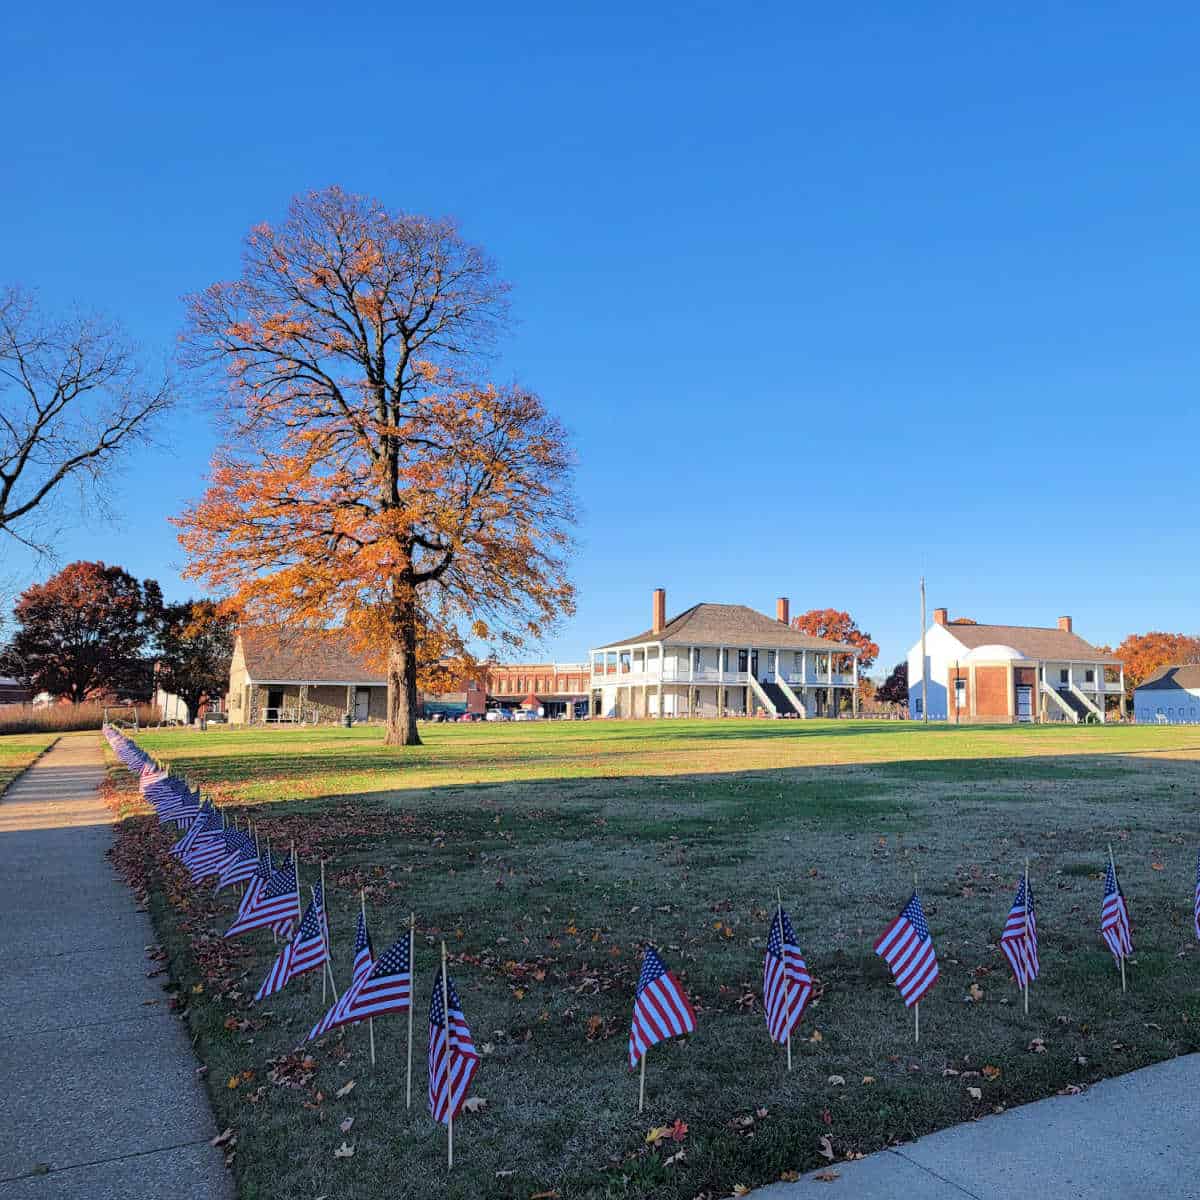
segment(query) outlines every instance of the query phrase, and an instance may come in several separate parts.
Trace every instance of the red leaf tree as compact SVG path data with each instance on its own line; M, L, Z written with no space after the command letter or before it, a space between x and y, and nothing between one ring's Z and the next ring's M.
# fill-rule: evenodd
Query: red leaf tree
M873 665L879 655L879 646L871 640L870 636L859 629L855 621L848 612L828 608L810 610L792 619L791 626L798 631L852 645L858 649L860 671L866 671Z
M387 742L417 745L417 683L450 660L469 665L474 644L519 646L573 610L574 592L565 568L574 516L570 457L564 432L536 395L522 387L481 382L472 374L506 318L506 288L481 250L463 240L452 223L387 210L378 201L332 189L295 199L281 226L256 226L246 239L241 275L191 298L187 340L192 365L223 368L228 389L229 436L215 458L208 492L178 518L191 576L206 579L244 618L301 627L347 626L387 671Z
M1131 695L1134 688L1164 666L1176 664L1200 663L1200 637L1178 633L1152 631L1144 634L1132 634L1127 636L1115 650L1114 656L1123 662L1127 693Z

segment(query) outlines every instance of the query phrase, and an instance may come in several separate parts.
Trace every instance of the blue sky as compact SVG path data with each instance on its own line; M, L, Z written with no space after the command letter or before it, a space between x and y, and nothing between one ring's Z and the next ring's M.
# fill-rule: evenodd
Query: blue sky
M562 660L648 625L652 587L666 586L670 612L702 600L849 609L895 663L918 634L917 577L929 577L930 604L985 620L1046 625L1069 611L1082 635L1101 642L1150 628L1195 630L1195 567L1200 173L1195 55L1200 16L1194 5L711 4L516 4L358 6L344 18L327 6L26 5L8 19L0 102L9 117L0 162L0 278L37 286L52 306L76 301L119 315L153 359L171 353L186 293L236 272L241 239L253 222L280 217L291 194L336 182L413 211L456 216L513 283L516 326L495 369L536 388L571 428L580 463L579 612L544 649ZM215 435L198 406L176 415L169 449L133 461L121 484L122 525L77 528L62 540L59 558L101 557L188 594L168 517L199 492ZM6 571L27 579L38 570L8 545Z

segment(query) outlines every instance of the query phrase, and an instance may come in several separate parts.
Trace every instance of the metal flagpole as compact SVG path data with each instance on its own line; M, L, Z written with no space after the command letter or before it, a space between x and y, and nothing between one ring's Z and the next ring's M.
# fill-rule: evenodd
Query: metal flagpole
M922 669L922 718L924 723L928 724L928 673L926 653L926 594L925 579L922 575L920 582L921 612L921 620L920 649Z
M273 866L273 863L271 859L271 843L269 835L267 841L268 862ZM274 925L272 925L272 933L273 945L277 944L278 938ZM299 890L297 879L297 891ZM270 877L270 874L268 874L268 881Z
M447 955L445 942L443 940L441 945L442 965L442 981L445 1036L446 1040L444 1061L443 1084L445 1091L448 1121L448 1141L447 1145L448 1161L448 1170L453 1168L453 1114L451 1088L452 1065L450 1059L451 1054L450 1033L449 1000L447 980Z
M406 1108L411 1109L412 1082L413 1011L415 992L415 913L410 913L409 947L410 969L410 999L407 1017L408 1034L407 1039L406 1104Z
M325 859L320 859L321 877L321 906L322 936L325 948L326 955L322 979L323 1003L325 999L326 974L335 1002L339 999L331 965L331 950L329 937L327 895L325 884Z
M1123 994L1126 990L1126 978L1125 955L1122 949L1118 956L1119 960L1121 977L1122 988ZM1110 860L1110 865L1113 874L1114 884L1117 890L1117 895L1120 896L1120 890L1115 870L1115 863L1112 848L1110 842L1108 849Z

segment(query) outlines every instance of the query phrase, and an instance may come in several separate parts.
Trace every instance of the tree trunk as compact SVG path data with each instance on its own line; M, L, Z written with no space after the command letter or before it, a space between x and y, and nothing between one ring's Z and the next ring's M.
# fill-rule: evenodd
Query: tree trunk
M384 744L402 746L422 744L417 727L418 694L417 689L416 617L414 606L397 603L394 608L388 655L387 731Z

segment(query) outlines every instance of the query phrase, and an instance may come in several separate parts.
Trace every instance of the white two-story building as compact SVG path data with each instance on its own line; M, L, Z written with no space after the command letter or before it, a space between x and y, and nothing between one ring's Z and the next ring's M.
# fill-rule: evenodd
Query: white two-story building
M1071 722L1104 721L1114 709L1125 714L1123 667L1118 659L1075 634L1070 616L1059 617L1056 628L985 624L966 619L950 620L947 608L938 608L926 633L924 679L920 642L908 654L908 689L911 716L956 722Z
M835 716L846 709L857 712L858 656L854 646L798 632L788 625L788 599L777 600L776 620L743 605L700 603L667 620L665 590L654 591L651 627L638 635L591 650L591 715L610 717L714 717L761 714L782 717Z

